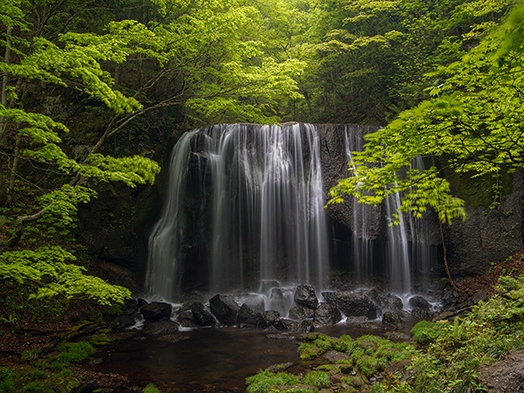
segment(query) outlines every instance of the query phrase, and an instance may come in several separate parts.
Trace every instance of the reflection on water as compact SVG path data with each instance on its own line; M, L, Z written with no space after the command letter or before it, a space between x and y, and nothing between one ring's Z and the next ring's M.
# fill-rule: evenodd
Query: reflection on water
M288 362L298 363L297 346L296 341L267 339L264 332L247 329L223 328L225 329L203 329L182 333L189 338L175 343L170 343L150 338L118 341L101 349L96 356L103 359L103 363L91 366L91 370L109 373L118 373L128 377L132 385L143 386L151 382L164 393L179 392L243 392L245 388L245 378L256 373L260 369L266 368L274 364Z

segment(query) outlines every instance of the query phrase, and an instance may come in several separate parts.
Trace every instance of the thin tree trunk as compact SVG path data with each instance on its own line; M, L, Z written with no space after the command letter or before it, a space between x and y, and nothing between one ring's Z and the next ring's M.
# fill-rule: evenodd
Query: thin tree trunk
M0 156L0 206L4 206L7 202L7 192L4 179L3 160ZM0 100L1 104L5 107L7 103L7 95L8 73L4 72L2 77L1 96ZM12 32L12 26L8 26L7 29L6 42L6 46L4 60L5 64L9 64L11 55L10 50L10 46L11 44L10 39ZM6 145L5 134L7 123L7 119L0 116L0 150Z

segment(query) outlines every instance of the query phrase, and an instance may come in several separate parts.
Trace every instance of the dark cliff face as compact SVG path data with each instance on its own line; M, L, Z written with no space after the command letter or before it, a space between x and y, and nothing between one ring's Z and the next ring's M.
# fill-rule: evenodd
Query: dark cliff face
M494 208L489 207L491 200L485 196L491 184L475 184L473 180L462 178L458 181L463 184L457 191L459 196L466 199L467 220L463 222L458 220L451 225L443 224L444 240L452 275L458 277L478 276L488 270L492 264L502 261L514 253L524 249L523 232L523 203L524 191L522 170L515 174L506 176L507 180L500 197L500 204ZM324 186L327 191L341 179L350 174L347 169L344 134L349 126L352 132L362 133L373 132L377 127L349 125L319 125L319 131L322 141L322 159ZM382 207L372 208L366 207L367 226L365 234L355 225L354 206L349 197L344 203L327 207L327 213L335 229L332 235L341 242L352 233L371 239L379 239L384 237L386 223L383 218ZM436 252L442 253L442 238L438 224L433 216L428 240L431 244L438 245Z
M524 248L523 235L523 198L524 192L522 171L518 171L507 178L506 185L500 197L500 203L495 208L491 207L484 201L479 201L470 195L466 200L467 219L463 222L459 221L455 222L450 226L445 226L445 240L448 251L448 257L452 274L460 276L476 276L485 272L490 268L492 263L500 262L516 252L520 251Z

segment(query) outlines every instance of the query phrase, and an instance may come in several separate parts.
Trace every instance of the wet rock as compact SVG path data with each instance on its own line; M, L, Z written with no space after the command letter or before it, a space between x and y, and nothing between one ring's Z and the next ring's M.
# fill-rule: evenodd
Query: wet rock
M297 331L299 323L297 321L293 321L289 319L285 319L279 318L273 325L277 330L282 331Z
M204 304L200 302L195 302L191 304L190 310L191 308L192 317L193 321L199 326L212 326L216 325L216 320L210 312L206 310Z
M420 309L425 310L429 310L431 307L430 303L423 297L418 295L414 296L409 299L409 304L411 307Z
M316 309L319 303L318 299L317 299L315 290L313 286L309 284L301 284L296 288L294 296L294 302L298 305L307 308L312 309Z
M376 319L378 310L374 302L365 295L353 292L324 292L323 295L327 302L335 306L348 317L353 317L364 316L368 319Z
M265 370L275 373L284 371L290 367L294 365L293 364L292 362L285 362L287 363L282 363L270 366Z
M170 304L161 302L153 302L143 306L140 311L146 321L151 322L158 321L166 318L170 318L172 310L172 306Z
M229 326L235 325L236 321L238 312L240 308L231 295L223 295L217 294L209 300L210 308L211 312L218 320L220 322Z
M144 334L156 336L160 335L175 334L179 333L178 328L179 324L173 321L169 320L161 320L159 321L151 322L146 324L142 331Z
M264 299L263 296L258 295L254 296L246 297L243 303L250 307L252 309L256 312L263 312L265 309Z
M294 303L291 307L289 311L289 316L290 318L295 320L312 319L314 316L315 310L313 309L304 307Z
M385 311L382 318L382 323L395 329L399 329L403 324L403 322L399 314L395 312L389 311Z
M117 329L126 329L131 327L135 325L136 324L136 320L134 315L124 315L126 314L115 317L112 321L111 324L112 328Z
M178 312L177 319L177 321L181 326L186 327L199 327L199 326L194 320L192 311L188 308L184 308Z
M432 314L431 313L429 310L425 310L420 308L414 308L411 312L412 319L413 318L419 320L427 320L431 319Z
M256 326L258 322L260 319L260 313L252 309L249 305L245 304L243 304L240 308L240 309L237 316L237 324L244 324L248 326Z
M314 316L313 320L315 325L319 326L324 325L333 325L338 323L342 319L342 315L339 309L335 306L329 303L321 303L314 312Z
M261 313L260 312L259 317L258 321L257 326L263 329L265 329L272 326L278 321L280 317L280 313L278 311L272 310L268 310Z
M349 359L349 355L347 353L341 352L334 350L330 350L321 356L330 362L333 363L337 363L338 361L345 360Z
M384 307L386 310L395 311L402 311L403 309L403 302L401 298L397 296L392 294L388 294L385 298L384 301Z

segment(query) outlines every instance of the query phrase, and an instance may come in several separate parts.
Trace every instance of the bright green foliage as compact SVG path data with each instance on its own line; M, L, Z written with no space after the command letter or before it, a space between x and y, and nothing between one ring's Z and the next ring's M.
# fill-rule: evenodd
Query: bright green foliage
M519 38L523 21L516 16L523 12L524 4L514 9L508 21L486 38L459 61L441 69L432 76L446 78L443 83L431 89L430 94L435 97L420 104L415 108L402 112L399 117L384 128L368 136L364 152L354 153L352 167L353 176L343 180L330 191L331 203L339 203L346 192L355 196L363 203L380 204L387 196L402 191L401 212L411 212L417 217L421 217L429 206L437 212L441 221L450 223L455 218L465 218L464 201L453 196L448 181L442 177L442 168L437 169L437 163L449 171L471 178L485 176L499 176L506 170L511 171L524 166L524 147L521 142L524 128L524 107L522 100L524 52ZM420 170L412 167L412 161L418 157L426 157L434 162L428 169Z
M309 121L368 124L385 124L401 111L415 105L429 96L425 89L433 80L424 75L438 65L447 65L457 60L495 25L513 1L477 1L455 0L431 1L420 0L356 1L322 1L308 1L309 11L308 30L297 37L305 42L298 45L309 64L300 87L308 101Z
M319 388L329 388L332 384L330 380L329 376L326 372L320 371L310 371L302 378L302 383L313 386Z
M445 334L446 330L446 323L438 323L427 321L420 321L412 328L411 332L416 342L421 345L427 345L434 342Z
M143 389L143 393L160 393L162 392L151 383L150 383Z
M473 308L472 312L465 318L455 318L452 322L418 323L413 330L415 337L428 345L427 352L421 352L414 357L407 373L403 377L396 379L391 378L387 384L380 384L383 392L414 392L418 391L439 392L445 391L458 392L483 390L478 379L480 366L502 358L511 350L524 347L524 318L523 295L524 282L522 278L501 277L499 281L498 293L485 302L481 302Z
M68 298L77 297L86 297L94 300L103 305L109 305L115 302L120 303L131 296L130 291L122 287L108 284L100 278L84 275L85 268L68 262L76 260L72 254L59 247L43 247L36 250L11 251L0 254L0 277L4 280L9 280L21 284L27 281L39 283L40 287L33 297L39 298L56 296L60 294Z
M266 370L261 371L255 375L247 378L246 381L247 387L246 391L249 393L265 393L269 392L272 388L277 387L281 385L290 385L299 383L299 379L295 376L284 372L276 373L276 374Z

